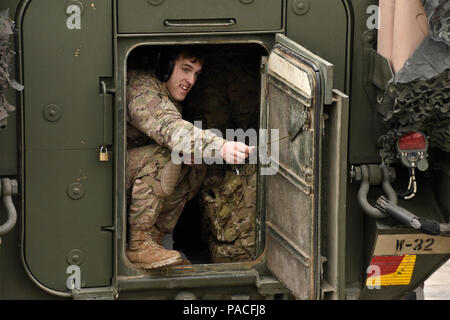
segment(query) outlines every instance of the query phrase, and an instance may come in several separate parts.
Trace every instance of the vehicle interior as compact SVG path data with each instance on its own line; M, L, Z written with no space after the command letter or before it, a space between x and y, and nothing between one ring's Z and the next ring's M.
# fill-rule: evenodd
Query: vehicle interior
M207 174L195 197L187 203L172 235L166 235L164 246L170 249L173 242L173 249L181 251L194 264L252 261L256 258L255 229L255 216L257 212L256 200L257 164L249 164L247 159L247 164L234 165L222 164L208 165ZM250 129L258 130L259 124L261 85L260 73L261 57L268 53L260 44L244 43L242 44L220 44L196 45L204 55L204 63L201 75L183 103L183 118L191 122L201 121L202 129L215 129L220 131L225 139L227 129L241 129L245 132ZM130 52L127 61L127 70L135 69L153 71L159 54L166 51L167 47L152 45L142 45ZM225 191L233 187L235 197Z

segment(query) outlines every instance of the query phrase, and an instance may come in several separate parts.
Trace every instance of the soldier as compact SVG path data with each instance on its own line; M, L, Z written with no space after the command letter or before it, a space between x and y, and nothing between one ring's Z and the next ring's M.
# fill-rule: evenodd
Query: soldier
M128 72L127 93L128 118L127 139L128 146L127 155L127 194L129 198L128 222L129 226L128 232L129 240L127 254L130 261L139 267L149 269L178 264L183 261L178 251L164 249L161 245L163 233L172 233L186 202L194 196L201 184L206 172L206 167L202 164L194 164L194 155L201 154L208 149L212 157L220 157L227 163L239 163L244 161L253 150L243 143L225 140L209 131L197 128L189 122L182 119L182 102L194 85L202 69L203 60L200 54L191 49L183 49L173 50L171 54L160 55L156 67L155 73L132 71ZM185 164L177 165L171 158L172 151L180 152ZM181 132L188 132L191 139L180 141Z

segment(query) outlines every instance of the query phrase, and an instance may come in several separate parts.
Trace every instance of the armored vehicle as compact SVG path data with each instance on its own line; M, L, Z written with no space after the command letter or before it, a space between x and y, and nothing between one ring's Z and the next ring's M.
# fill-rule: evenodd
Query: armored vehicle
M391 81L393 72L388 60L377 52L377 29L373 22L378 0L2 0L0 4L0 94L0 167L2 204L0 208L0 299L36 299L59 298L92 299L400 299L409 295L449 258L450 173L448 69L426 79L397 84ZM151 270L138 269L127 260L127 198L125 188L127 110L126 94L127 72L133 68L153 68L155 58L176 46L194 46L205 53L205 70L185 105L186 119L201 120L205 128L253 130L258 133L258 162L252 167L225 165L215 167L221 178L215 185L212 178L186 207L168 245L182 251L192 263ZM227 208L219 212L231 219L238 210L231 205L217 206L217 198L236 203L251 219L245 236L236 232L243 224L241 220L221 220L214 208ZM445 23L441 34L449 35ZM226 256L228 246L235 255ZM232 190L221 194L222 187Z

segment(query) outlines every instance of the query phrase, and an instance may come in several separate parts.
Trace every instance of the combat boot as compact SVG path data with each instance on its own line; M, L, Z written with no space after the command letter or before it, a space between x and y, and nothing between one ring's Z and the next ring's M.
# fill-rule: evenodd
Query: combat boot
M133 228L130 228L129 237L129 246L127 252L128 259L135 265L144 269L151 269L178 264L183 260L179 252L174 250L167 250L152 240L150 232Z
M159 246L163 247L168 248L168 245L164 246L164 238L165 234L159 230L159 229L154 226L149 231L152 238ZM180 262L175 265L190 265L191 263L189 259L182 254L180 254L181 256L182 257Z

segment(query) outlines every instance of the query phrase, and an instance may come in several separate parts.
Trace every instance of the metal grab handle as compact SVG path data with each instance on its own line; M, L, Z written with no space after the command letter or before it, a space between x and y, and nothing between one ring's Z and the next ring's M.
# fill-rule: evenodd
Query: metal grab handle
M236 24L236 20L232 18L227 18L223 19L168 19L164 20L164 26L171 27L216 27L231 26Z
M101 81L102 92L103 100L103 146L106 146L106 138L107 122L106 118L107 106L107 92L106 85L104 81Z
M369 168L365 165L361 165L361 181L360 188L358 191L357 198L360 205L364 212L370 216L376 219L385 218L389 216L378 209L369 204L367 197L370 185L369 184ZM382 187L383 191L387 194L388 198L393 204L397 204L397 196L395 191L392 187L389 181L389 173L387 167L383 166L382 169Z
M8 220L4 224L0 226L0 236L6 234L12 230L16 223L17 219L17 214L16 210L12 201L12 195L17 193L17 180L11 180L7 178L2 178L2 187L0 190L1 195L2 193L3 202L8 214ZM0 245L1 243L1 237L0 239Z

